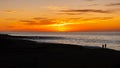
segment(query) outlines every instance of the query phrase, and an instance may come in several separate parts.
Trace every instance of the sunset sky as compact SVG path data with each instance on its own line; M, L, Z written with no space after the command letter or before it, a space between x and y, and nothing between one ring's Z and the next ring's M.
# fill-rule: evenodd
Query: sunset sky
M46 31L53 32L53 31L58 32L84 31L120 31L120 0L0 0L0 31L33 31L42 32Z

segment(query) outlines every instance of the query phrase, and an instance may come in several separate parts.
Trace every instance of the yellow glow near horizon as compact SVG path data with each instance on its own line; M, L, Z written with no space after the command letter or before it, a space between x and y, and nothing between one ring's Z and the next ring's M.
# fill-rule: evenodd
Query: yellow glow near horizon
M56 31L63 32L64 32L68 31L66 27L62 27L58 26L60 27L56 27Z
M69 31L67 26L68 24L72 24L72 23L60 22L58 23L49 25L47 26L52 27L56 30L54 31L64 32Z

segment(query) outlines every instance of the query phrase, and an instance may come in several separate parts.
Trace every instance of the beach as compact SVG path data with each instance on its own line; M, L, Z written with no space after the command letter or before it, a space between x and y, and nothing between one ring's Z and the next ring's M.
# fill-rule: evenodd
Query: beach
M116 50L120 50L120 32L0 32L2 33L11 35L15 37L16 36L23 39L37 42L52 43L68 44L84 46L95 47L102 47L103 44L107 44L107 48Z
M83 46L74 45L68 44L50 43L41 43L27 40L23 40L21 37L17 36L11 36L6 34L0 34L0 59L1 65L0 63L0 68L52 68L64 68L62 67L71 68L76 68L74 67L85 68L119 68L120 66L120 51L104 48L91 48Z

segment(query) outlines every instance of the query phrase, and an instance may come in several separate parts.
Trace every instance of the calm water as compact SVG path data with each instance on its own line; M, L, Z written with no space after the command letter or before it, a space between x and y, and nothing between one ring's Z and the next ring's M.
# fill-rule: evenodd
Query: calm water
M49 39L51 38L45 39L29 39L31 40L39 42L44 42L57 43L72 44L74 44L86 46L94 46L101 47L101 45L105 43L107 44L107 48L116 49L116 50L120 50L120 32L60 32L62 33L58 32L51 33L49 32L6 32L7 34L21 36L44 36L59 37L63 37L65 38L55 39Z

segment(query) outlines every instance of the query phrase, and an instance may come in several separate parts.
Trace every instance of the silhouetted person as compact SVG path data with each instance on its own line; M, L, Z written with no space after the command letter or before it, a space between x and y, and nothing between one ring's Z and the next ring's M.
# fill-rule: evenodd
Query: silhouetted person
M104 48L104 45L102 43L102 48Z
M104 47L106 48L107 46L105 43Z

